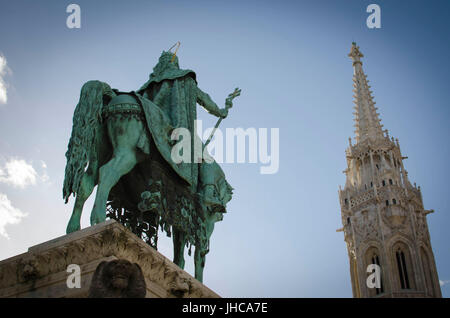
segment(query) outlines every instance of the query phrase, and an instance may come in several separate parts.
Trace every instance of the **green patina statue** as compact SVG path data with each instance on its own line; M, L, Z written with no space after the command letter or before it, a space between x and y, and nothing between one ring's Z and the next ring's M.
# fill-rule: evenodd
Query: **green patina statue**
M222 119L226 117L233 99L241 93L237 88L226 100L226 108L220 109L209 96L197 87L196 75L193 71L180 69L177 55L169 51L163 52L148 81L136 92L121 92L100 81L90 81L84 84L81 90L80 99L74 113L72 134L68 145L63 194L66 204L71 194L77 197L67 229L67 234L80 229L80 220L84 203L98 184L96 196L90 219L92 225L105 221L107 217L114 218L129 228L156 249L159 227L169 235L173 233L174 253L174 263L184 269L184 247L195 246L195 277L201 281L206 255L209 250L209 240L214 228L214 223L222 220L227 204L232 196L232 188L228 183L220 166L214 160L206 162L202 155L205 145L200 141L200 155L195 143L200 140L195 131L196 103L200 104L210 113ZM172 157L172 151L176 141L176 132L178 128L187 129L191 135L191 146L182 151L191 151L191 160L187 162L175 162Z

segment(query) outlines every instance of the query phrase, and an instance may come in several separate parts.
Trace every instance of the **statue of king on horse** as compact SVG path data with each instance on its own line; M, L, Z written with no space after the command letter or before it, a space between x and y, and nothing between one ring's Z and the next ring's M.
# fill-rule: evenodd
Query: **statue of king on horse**
M174 251L174 262L184 269L184 247L195 246L195 277L201 281L206 255L209 250L209 240L216 222L222 220L226 207L232 196L232 189L219 165L213 160L205 161L203 153L208 153L196 133L195 122L197 117L196 104L203 106L209 113L222 119L226 117L234 99L241 92L238 88L226 99L225 108L220 109L207 94L198 88L194 71L180 69L177 55L169 50L162 53L148 81L137 91L121 92L100 81L89 81L82 86L79 102L74 112L72 134L68 145L63 194L66 204L72 193L76 198L72 214L67 227L67 234L79 230L82 211L85 202L98 185L90 220L92 225L105 221L107 217L116 219L156 248L158 229L164 230L170 237L173 233ZM190 147L186 147L181 151L191 151L188 161L173 160L173 151L177 138L177 129L189 130L190 136ZM196 143L201 145L200 150Z

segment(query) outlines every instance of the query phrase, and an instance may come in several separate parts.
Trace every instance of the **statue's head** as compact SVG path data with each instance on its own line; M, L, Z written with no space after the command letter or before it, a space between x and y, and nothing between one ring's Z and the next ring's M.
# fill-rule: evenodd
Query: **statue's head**
M156 66L153 69L154 74L157 76L161 74L168 69L179 69L179 64L178 57L173 53L169 51L163 51Z
M89 293L89 297L95 298L110 297L139 298L145 297L146 291L146 284L141 269L138 264L129 262L128 260L118 259L119 260L104 261L99 264L93 276Z

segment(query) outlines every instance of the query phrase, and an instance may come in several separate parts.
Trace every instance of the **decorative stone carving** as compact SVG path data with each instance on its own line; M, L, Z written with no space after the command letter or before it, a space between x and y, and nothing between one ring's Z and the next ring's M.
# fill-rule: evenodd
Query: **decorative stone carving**
M18 280L22 282L25 282L32 281L38 278L40 274L39 267L39 263L36 257L32 254L19 261L18 266Z
M396 228L398 229L403 227L406 219L407 217L407 211L405 211L405 209L398 205L394 206L389 206L383 207L382 213L384 218L386 218L385 223L389 225L390 225L391 228Z
M87 297L89 286L96 267L104 260L122 259L138 264L147 283L147 297L219 297L218 295L155 250L119 223L113 220L105 222L30 248L28 252L0 262L0 297ZM65 279L60 279L68 276L66 269L71 264L78 264L82 269L81 276L88 278L80 290L68 290ZM53 283L56 291L45 292ZM36 289L32 291L30 281L35 282Z
M169 284L170 292L176 297L181 298L185 296L189 291L190 290L189 281L188 277L177 271L171 270L170 270L166 272L166 279L171 282Z
M377 239L379 235L378 230L378 222L377 218L376 213L373 208L370 210L365 210L359 213L357 217L354 218L354 229L357 234L357 238L358 242L364 241L368 239Z
M93 276L89 292L89 298L144 298L146 294L146 283L141 269L139 265L123 259L108 261L104 261L99 264Z

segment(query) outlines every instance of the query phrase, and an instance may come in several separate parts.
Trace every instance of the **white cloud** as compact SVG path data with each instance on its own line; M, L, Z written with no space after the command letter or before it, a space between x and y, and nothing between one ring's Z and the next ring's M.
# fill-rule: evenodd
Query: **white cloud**
M442 281L444 280L439 280L439 283L441 287L450 283L450 280L446 280Z
M2 55L0 53L0 104L6 104L7 102L7 86L4 80L4 76L8 73L10 73L10 69L8 68L6 58Z
M27 214L12 206L11 202L4 193L0 193L0 235L8 239L10 239L4 227L9 224L18 224Z
M19 159L11 159L5 164L4 168L0 168L0 181L9 185L20 188L24 188L29 185L35 185L37 180L38 175L32 165L28 164L25 160Z
M41 165L43 172L43 173L40 178L41 178L41 181L45 183L49 181L49 177L47 173L47 164L43 161L41 159Z

